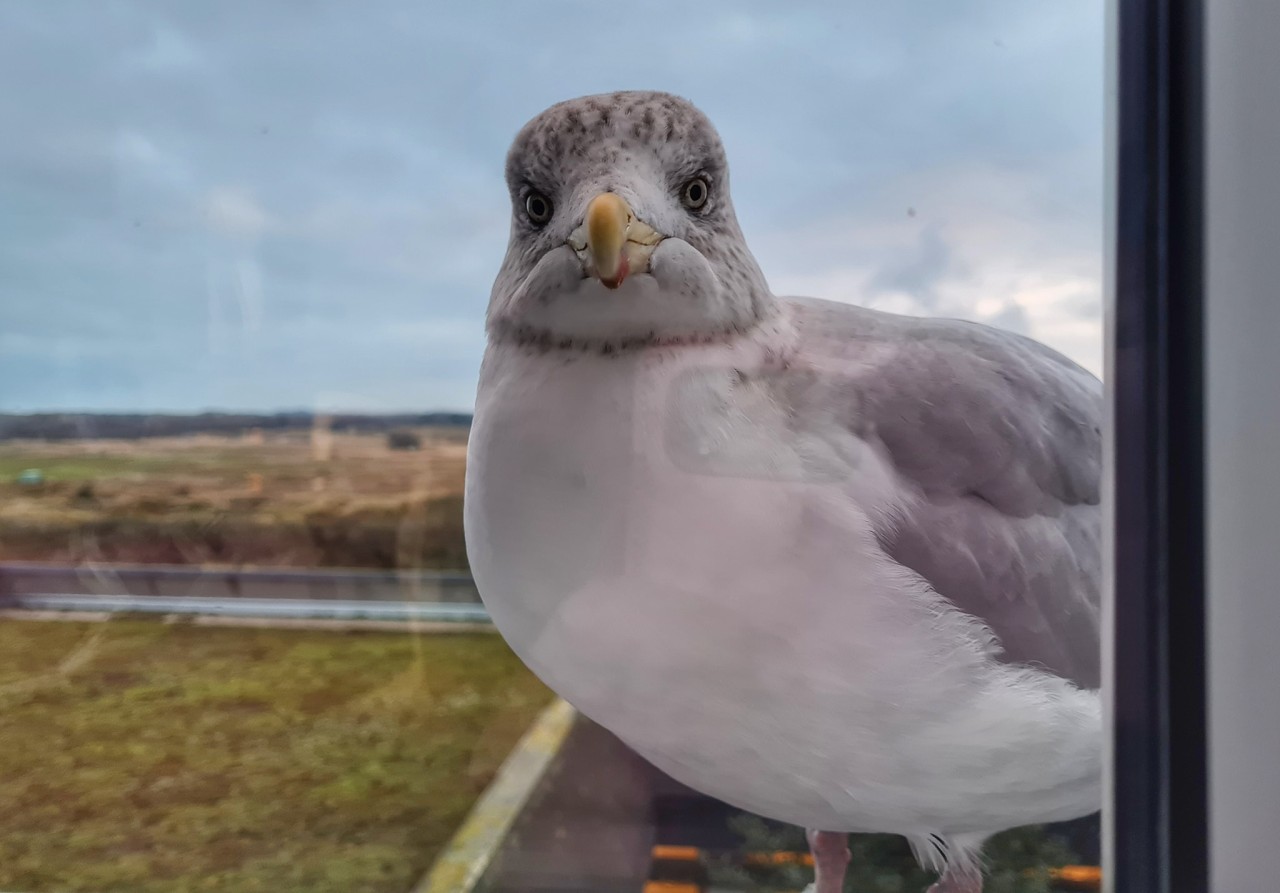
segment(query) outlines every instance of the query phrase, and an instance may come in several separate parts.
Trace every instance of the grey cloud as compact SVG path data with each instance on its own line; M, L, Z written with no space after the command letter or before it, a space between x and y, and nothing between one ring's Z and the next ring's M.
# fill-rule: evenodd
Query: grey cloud
M892 259L874 274L868 284L868 292L873 295L888 292L899 292L910 296L926 311L933 311L938 305L937 286L953 266L951 251L936 227L931 226L921 230L916 243L905 256Z
M1100 318L1102 311L1100 294L1081 292L1068 296L1059 302L1059 308L1065 315L1078 320L1096 320Z
M1024 308L1017 303L1009 302L1000 311L984 320L987 324L1019 334L1028 335L1031 331L1030 321Z
M508 209L501 175L503 155L517 127L548 104L573 95L632 87L664 88L693 98L715 119L731 151L735 196L748 236L802 226L860 203L900 172L976 161L1036 172L1045 189L1044 220L1070 218L1076 232L1094 225L1101 142L1101 3L1045 5L998 0L793 5L754 2L658 3L624 14L592 4L431 4L402 0L368 2L119 2L11 3L0 6L0 83L25 85L0 96L0 334L0 407L274 408L337 394L394 407L467 408L482 345L481 316L506 240ZM918 255L885 266L885 281L927 290L931 258L923 241Z

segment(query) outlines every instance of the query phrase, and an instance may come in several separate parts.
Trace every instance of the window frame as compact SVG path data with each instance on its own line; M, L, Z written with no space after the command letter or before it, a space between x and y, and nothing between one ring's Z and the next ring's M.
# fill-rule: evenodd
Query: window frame
M1107 888L1118 893L1208 893L1204 387L1203 0L1112 0L1110 27L1111 194L1108 287L1108 415L1111 427L1107 460L1111 506L1108 518L1109 586L1104 642L1111 731L1104 841Z

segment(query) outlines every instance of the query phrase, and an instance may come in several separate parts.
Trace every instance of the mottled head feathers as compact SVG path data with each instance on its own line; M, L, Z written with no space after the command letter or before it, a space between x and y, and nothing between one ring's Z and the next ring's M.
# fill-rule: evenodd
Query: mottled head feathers
M766 312L772 301L766 282L745 244L732 206L725 149L708 118L688 101L666 93L635 91L583 97L556 104L529 121L517 134L506 160L506 180L511 194L512 222L508 252L494 286L489 315L490 337L539 342L544 346L568 345L571 349L641 347L648 344L703 340L745 330ZM653 255L652 270L611 293L585 277L566 240L582 223L588 203L605 191L622 196L638 218L667 237ZM709 193L697 208L682 200L682 192L695 178L704 182ZM551 213L527 214L531 194L549 203Z

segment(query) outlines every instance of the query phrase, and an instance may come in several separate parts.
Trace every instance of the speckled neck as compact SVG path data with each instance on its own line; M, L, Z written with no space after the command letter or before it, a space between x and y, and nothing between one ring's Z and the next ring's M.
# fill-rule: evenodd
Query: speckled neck
M642 350L731 344L739 339L776 338L789 328L786 315L778 301L770 296L768 300L753 303L753 317L743 323L731 325L715 331L660 335L654 332L606 338L575 337L537 328L508 319L492 319L487 327L490 344L515 347L532 353L611 357L625 356Z

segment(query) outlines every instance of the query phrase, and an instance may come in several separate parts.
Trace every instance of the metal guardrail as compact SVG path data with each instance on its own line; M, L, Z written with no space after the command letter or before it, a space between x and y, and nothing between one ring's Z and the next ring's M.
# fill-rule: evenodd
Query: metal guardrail
M0 601L22 595L53 593L96 595L238 597L465 603L479 604L480 600L472 576L463 572L349 570L258 568L251 569L205 568L187 566L86 564L68 565L15 562L0 563Z
M470 604L422 603L396 601L235 598L110 595L30 594L15 597L9 605L25 610L76 612L128 612L269 618L489 623L489 617L483 606Z
M0 607L59 612L134 612L266 618L489 623L489 619L470 574L453 572L328 570L322 569L238 569L133 565L65 565L10 562L0 564Z

